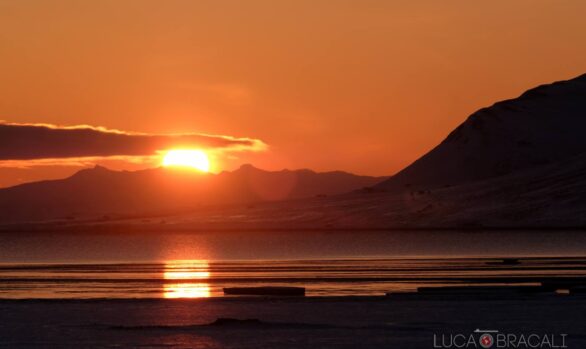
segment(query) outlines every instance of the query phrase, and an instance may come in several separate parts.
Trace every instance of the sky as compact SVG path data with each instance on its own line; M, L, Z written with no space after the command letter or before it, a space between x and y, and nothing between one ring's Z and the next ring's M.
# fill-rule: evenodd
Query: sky
M490 1L448 0L353 0L248 0L244 1L206 0L104 0L86 1L0 0L0 119L3 123L0 133L0 187L34 180L65 177L84 167L100 164L116 169L135 169L158 166L162 149L154 148L189 144L209 151L213 171L232 170L245 163L269 170L308 168L320 171L343 170L365 175L391 175L431 149L472 112L503 99L513 98L535 85L576 77L586 72L586 2L582 0L500 0ZM98 146L114 136L119 146Z

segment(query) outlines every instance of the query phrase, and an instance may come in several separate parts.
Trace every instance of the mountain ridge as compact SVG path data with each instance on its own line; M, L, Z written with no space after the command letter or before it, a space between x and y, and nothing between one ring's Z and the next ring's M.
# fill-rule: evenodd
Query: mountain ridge
M109 216L123 214L137 214L159 212L172 212L177 210L194 209L212 205L239 204L248 204L265 201L273 201L304 198L318 195L323 196L339 194L370 186L385 179L385 177L359 176L344 172L316 172L308 170L297 170L267 171L248 165L233 171L225 171L218 174L204 173L181 169L155 168L136 171L116 171L100 166L81 170L64 179L43 181L22 184L7 188L0 189L0 222L55 219L68 219L93 216Z

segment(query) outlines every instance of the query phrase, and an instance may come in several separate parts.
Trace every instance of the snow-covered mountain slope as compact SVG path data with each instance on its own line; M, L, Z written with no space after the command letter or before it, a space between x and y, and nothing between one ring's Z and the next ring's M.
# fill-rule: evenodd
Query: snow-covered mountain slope
M517 98L496 103L492 106L477 111L458 127L442 142L428 153L377 187L393 191L450 186L503 175L569 158L586 151L586 74L574 79L537 87L526 92Z

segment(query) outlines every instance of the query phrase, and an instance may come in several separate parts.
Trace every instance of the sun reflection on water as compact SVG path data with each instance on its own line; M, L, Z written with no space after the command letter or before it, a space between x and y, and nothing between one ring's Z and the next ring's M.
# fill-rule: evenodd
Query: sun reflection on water
M165 264L165 269L163 273L163 278L171 282L163 284L163 298L205 298L211 295L210 285L204 281L210 278L209 265L207 261L199 260L191 261L167 261Z

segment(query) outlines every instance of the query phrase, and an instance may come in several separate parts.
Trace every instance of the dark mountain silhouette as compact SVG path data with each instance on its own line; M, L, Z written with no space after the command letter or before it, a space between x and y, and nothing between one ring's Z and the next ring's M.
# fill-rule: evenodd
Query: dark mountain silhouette
M253 208L229 207L217 212L193 211L170 219L176 229L231 229L266 230L289 229L293 231L326 229L331 230L352 229L358 232L365 229L424 229L447 228L453 229L514 228L536 229L553 228L586 228L586 153L561 162L518 171L514 173L451 187L400 193L375 191L354 193L323 198L316 197L309 199L258 204ZM124 228L133 227L140 230L147 228L138 220L125 221ZM153 223L152 229L164 228Z
M518 98L502 101L474 113L451 133L444 141L412 164L376 187L392 191L404 189L427 189L461 184L504 175L570 158L586 151L586 74L573 79L540 86L524 93Z
M98 166L80 171L67 179L46 181L24 184L9 188L0 189L0 222L6 222L61 219L76 219L86 217L112 217L143 214L167 214L182 210L187 210L217 205L236 204L251 204L257 202L296 199L307 197L339 194L376 184L385 178L359 176L339 171L319 173L309 170L286 170L271 172L258 169L250 165L245 165L234 171L211 174L161 168L131 172L111 170Z

